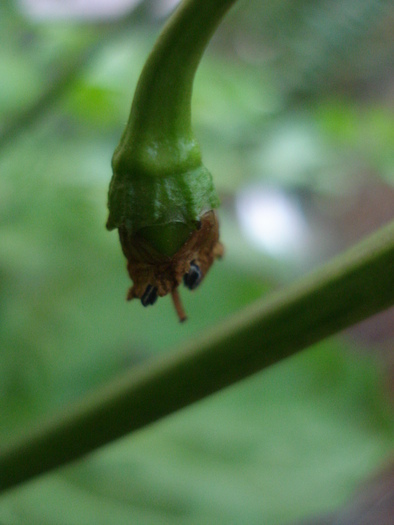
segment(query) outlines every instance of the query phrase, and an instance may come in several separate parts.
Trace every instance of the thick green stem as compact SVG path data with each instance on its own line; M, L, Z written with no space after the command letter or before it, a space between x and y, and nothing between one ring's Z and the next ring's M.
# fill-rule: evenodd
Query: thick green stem
M191 101L194 76L203 53L212 35L223 17L236 0L185 0L170 18L160 35L143 69L135 93L128 122L112 158L113 176L110 187L108 204L110 213L107 225L109 229L124 227L132 234L142 228L179 222L187 226L189 235L193 230L202 213L218 207L219 203L210 174L202 163L200 148L194 137L191 125ZM171 255L177 252L186 240L181 235Z
M45 424L40 425L19 440L9 444L0 454L0 489L4 490L80 457L131 432L141 428L157 420L296 353L306 347L325 338L394 304L394 221L377 233L300 282L274 295L270 299L258 302L210 333L188 344L178 352L133 370Z
M211 37L224 15L237 0L188 0L183 3L169 20L162 32L145 64L136 89L128 123L120 147L128 150L128 159L139 160L151 167L152 173L159 176L197 167L201 159L198 146L194 138L191 125L191 103L193 82L195 74L203 53Z

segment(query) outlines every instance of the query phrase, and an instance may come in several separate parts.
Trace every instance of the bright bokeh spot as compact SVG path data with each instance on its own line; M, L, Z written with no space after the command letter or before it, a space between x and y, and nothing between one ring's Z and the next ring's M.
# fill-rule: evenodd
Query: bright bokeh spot
M242 230L249 240L259 249L267 252L274 257L290 257L301 258L309 242L309 230L301 207L294 196L290 196L283 191L273 188L266 188L261 187L248 187L239 194L236 201L237 211Z

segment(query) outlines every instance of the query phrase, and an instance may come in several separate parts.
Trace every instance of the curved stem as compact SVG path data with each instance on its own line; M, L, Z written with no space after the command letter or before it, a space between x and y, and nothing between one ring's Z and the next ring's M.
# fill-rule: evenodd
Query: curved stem
M135 94L130 116L130 128L142 142L146 136L156 135L160 138L178 137L182 136L189 137L191 130L191 101L193 80L203 53L211 37L224 15L237 0L190 0L183 3L170 19L164 28L144 66Z
M39 426L20 439L9 444L0 454L0 489L4 490L80 457L131 432L141 428L302 350L310 345L323 339L394 304L394 221L377 233L300 282L264 300L258 302L197 341L188 344L178 352L133 370L79 403L51 421Z
M145 64L136 89L127 126L117 151L114 156L114 166L121 150L122 160L127 149L127 158L136 162L140 159L158 167L158 173L163 173L170 159L175 168L178 164L191 163L188 167L196 166L200 160L199 148L194 139L191 126L191 104L193 80L202 55L212 35L225 14L237 0L186 0L179 7L166 24Z

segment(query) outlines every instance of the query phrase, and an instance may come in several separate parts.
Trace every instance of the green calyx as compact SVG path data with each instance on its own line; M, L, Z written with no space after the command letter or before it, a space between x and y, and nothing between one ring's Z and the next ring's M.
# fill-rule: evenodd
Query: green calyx
M202 164L196 167L191 166L188 170L186 165L183 171L177 171L175 167L171 170L162 169L156 174L156 169L136 167L129 166L124 169L115 168L109 191L109 206L110 212L107 224L108 229L118 228L124 226L131 232L135 233L142 228L155 225L164 225L169 223L178 222L185 224L194 224L205 211L216 208L220 203L214 187L211 174ZM115 153L113 164L119 166ZM120 155L121 161L124 162L124 156Z
M136 233L148 240L156 250L170 257L176 253L196 228L197 223L204 212L218 207L219 203L210 172L201 164L199 167L180 173L171 174L154 177L148 172L144 174L136 170L131 178L128 173L115 172L109 191L109 203L110 213L107 224L107 229L113 229L124 225L129 233Z
M109 217L107 224L107 229L124 228L131 234L137 233L153 244L155 249L166 255L173 256L196 229L196 225L203 214L218 207L219 200L214 187L211 175L202 163L200 150L191 128L191 99L194 76L204 50L221 19L236 0L185 0L168 21L145 65L137 86L128 122L112 161L113 173L108 196Z

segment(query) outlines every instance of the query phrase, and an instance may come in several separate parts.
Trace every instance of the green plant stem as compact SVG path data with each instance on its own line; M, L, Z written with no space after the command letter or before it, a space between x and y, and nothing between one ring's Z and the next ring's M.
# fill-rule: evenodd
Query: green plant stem
M265 300L259 301L198 340L187 344L177 352L132 370L83 400L51 421L40 425L6 447L0 454L0 489L4 490L80 457L131 432L141 428L294 354L305 348L394 304L394 221L358 245L299 282Z
M188 169L200 163L200 151L193 135L191 124L191 105L193 82L195 74L203 53L215 30L226 13L237 0L188 0L183 2L169 19L148 58L142 71L135 93L128 123L122 142L127 144L127 157L151 166L152 174L174 173L180 170Z
M138 81L126 127L112 158L113 176L110 185L108 197L109 216L106 227L110 230L117 228L125 229L131 235L138 232L159 251L162 247L162 239L168 240L172 236L175 241L166 243L165 254L172 256L183 246L187 238L194 232L202 214L218 207L219 201L209 172L203 164L199 145L194 136L191 124L191 102L194 77L203 53L217 26L236 0L184 0L168 20L148 57ZM174 229L174 222L180 227L180 232ZM172 232L167 229L168 223Z

